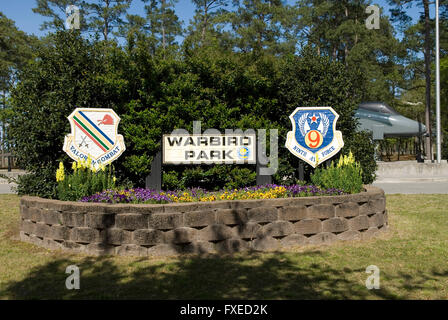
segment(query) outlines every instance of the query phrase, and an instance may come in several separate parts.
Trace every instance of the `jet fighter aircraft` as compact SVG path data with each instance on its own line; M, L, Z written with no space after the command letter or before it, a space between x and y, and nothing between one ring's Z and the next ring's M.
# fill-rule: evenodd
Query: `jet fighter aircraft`
M363 102L359 107L354 116L359 119L359 130L369 130L373 132L373 140L382 140L389 137L408 137L424 135L427 131L425 126L421 123L405 117L384 102Z

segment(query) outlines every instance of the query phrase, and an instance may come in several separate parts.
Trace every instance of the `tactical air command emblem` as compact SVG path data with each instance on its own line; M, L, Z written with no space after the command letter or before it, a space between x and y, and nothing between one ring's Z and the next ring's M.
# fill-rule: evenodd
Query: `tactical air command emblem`
M298 108L289 116L293 127L293 131L288 132L287 137L286 146L291 153L314 167L337 154L344 145L341 131L336 131L336 125L339 115L330 107L305 107Z
M125 146L123 136L118 134L118 124L120 119L116 113L111 109L76 108L68 118L71 126L71 134L65 136L63 149L70 157L76 161L83 160L87 160L90 155L91 160L91 165L97 169L101 165L106 165L117 159L125 150Z
M250 155L250 151L248 147L241 147L238 151L238 157L241 159L246 160L248 159Z

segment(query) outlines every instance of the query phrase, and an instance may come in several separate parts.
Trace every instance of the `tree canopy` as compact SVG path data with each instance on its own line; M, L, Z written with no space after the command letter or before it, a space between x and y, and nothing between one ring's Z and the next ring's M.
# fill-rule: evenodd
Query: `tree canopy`
M12 21L0 15L0 27L3 31L0 37L3 90L11 99L11 109L3 114L21 166L33 174L36 184L26 192L51 195L51 188L43 190L38 181L50 181L57 160L70 161L61 150L63 136L70 130L66 118L75 107L111 107L123 118L119 129L125 137L127 152L115 163L121 179L141 186L150 170L151 161L159 149L161 135L179 127L192 131L193 121L201 121L202 128L237 129L278 129L282 140L290 129L289 115L297 106L314 105L330 105L341 115L338 125L347 143L342 153L347 154L351 150L362 163L365 183L372 182L376 165L373 159L373 144L368 133L355 131L354 112L360 102L374 100L387 102L408 117L423 121L425 113L434 109L433 71L434 67L434 21L426 15L426 1L390 1L392 8L390 16L381 12L380 29L368 29L365 24L368 14L365 9L372 3L366 0L300 0L295 4L281 0L192 0L196 14L189 24L183 25L176 13L176 0L141 0L145 11L130 13L131 0L103 0L69 1L79 7L82 16L80 30L65 30L67 0L37 0L34 11L47 19L41 26L51 32L46 37L35 39L18 30ZM209 188L242 186L255 183L255 168L251 166L178 166L164 168L165 187L200 185ZM274 181L288 183L297 182L298 161L283 147L284 141L280 140L280 167ZM442 88L445 93L447 81L447 0L441 2ZM422 5L422 18L414 24L406 12L406 7L415 4ZM443 127L448 129L448 113L445 105L443 109ZM306 165L307 175L313 170ZM446 106L445 94L441 98Z

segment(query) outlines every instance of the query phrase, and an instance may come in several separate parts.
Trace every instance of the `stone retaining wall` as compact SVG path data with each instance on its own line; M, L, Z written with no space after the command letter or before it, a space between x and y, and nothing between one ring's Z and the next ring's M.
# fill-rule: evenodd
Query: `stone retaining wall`
M221 252L229 253L246 250L269 251L295 246L329 243L340 240L368 239L387 228L388 222L384 192L380 188L366 187L366 191L359 194L338 196L236 201L222 201L202 203L191 203L148 205L107 204L68 202L31 197L22 197L20 208L22 222L20 234L22 240L50 249L62 249L70 251L97 255L108 254L147 256L148 255L176 255L186 253L195 254Z

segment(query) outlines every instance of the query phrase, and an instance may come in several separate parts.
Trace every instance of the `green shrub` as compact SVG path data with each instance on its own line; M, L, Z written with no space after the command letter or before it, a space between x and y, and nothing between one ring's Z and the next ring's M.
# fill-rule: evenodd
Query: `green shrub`
M17 185L17 192L19 196L25 195L38 196L51 199L56 197L56 190L57 184L54 178L54 170L51 166L50 168L43 168L36 172L19 176L16 181Z
M171 170L167 172L163 172L163 187L162 185L163 190L181 190L185 189L185 187L183 181L179 180L179 176L177 172L173 170Z
M55 197L56 184L53 173L57 170L59 161L68 162L68 157L62 149L65 135L70 133L70 125L67 118L76 107L109 107L114 109L119 113L116 106L122 96L118 84L110 84L112 80L106 79L107 75L104 50L100 50L99 43L84 39L78 31L62 31L50 36L46 45L40 46L36 52L37 58L32 61L21 71L17 84L11 92L11 108L4 120L8 124L7 133L19 166L31 174L18 179L18 193L46 197Z
M69 201L76 201L96 193L115 188L115 183L116 179L112 171L112 166L108 166L106 170L104 166L97 170L90 165L90 158L86 161L73 162L72 173L66 175L64 166L62 162L60 162L59 168L56 173L57 189L56 187L58 200Z
M168 190L175 190L198 187L208 190L231 189L240 188L252 185L254 185L256 181L256 172L249 167L243 166L220 165L208 166L204 165L184 168L179 167L175 168L180 171L180 173L172 170L163 173L163 189Z
M356 160L360 165L362 169L362 176L363 184L370 184L374 182L376 178L376 172L378 165L374 158L375 150L375 144L372 136L372 132L364 131L356 131L350 136L344 138L344 147L342 150L342 155L348 155L351 151Z
M376 163L374 157L374 144L370 133L357 131L358 122L354 116L355 112L358 107L362 93L357 85L358 70L347 70L343 64L318 55L312 49L307 47L302 51L300 56L290 56L283 58L280 62L279 73L277 81L278 85L278 97L280 110L270 118L282 124L279 130L280 139L279 144L280 163L279 174L275 178L275 182L281 184L296 184L298 179L298 169L300 160L289 152L284 146L287 132L291 130L291 124L289 116L297 107L314 106L330 106L340 115L335 129L342 131L345 145L340 154L347 155L351 151L363 169L363 184L370 184L375 180ZM309 180L315 169L304 163L305 180ZM287 181L283 180L286 175Z
M318 187L326 189L340 189L347 193L359 193L362 189L363 182L362 181L362 169L359 163L356 162L351 152L350 152L349 156L341 156L341 157L337 165L335 166L333 161L328 168L319 168L315 170L314 174L311 175L312 182Z
M11 91L11 109L5 119L8 124L8 133L20 166L32 174L19 180L19 192L55 198L56 185L54 174L59 162L69 163L68 157L62 150L64 136L71 131L67 117L76 107L113 108L121 118L119 131L125 138L126 151L114 164L119 181L129 180L137 187L145 186L145 178L150 172L152 159L161 150L160 140L163 134L168 134L174 129L182 128L192 132L193 121L201 121L202 131L210 128L227 129L279 129L279 171L273 182L290 185L298 183L297 169L300 160L283 147L287 132L291 130L289 115L298 106L332 106L340 116L336 129L342 131L346 145L341 154L347 154L350 148L363 168L364 183L372 183L375 165L371 140L356 132L353 116L360 96L351 69L347 70L343 64L324 57L320 57L310 50L302 52L299 56L276 57L272 56L249 57L240 53L196 52L176 58L170 57L165 59L151 55L144 43L138 43L132 48L122 48L117 45L84 39L78 32L60 32L51 36L48 43L36 52L37 57L19 75L16 87ZM164 188L175 189L197 186L212 190L249 186L255 183L255 166L214 166L165 166ZM305 180L309 181L314 168L305 164Z

